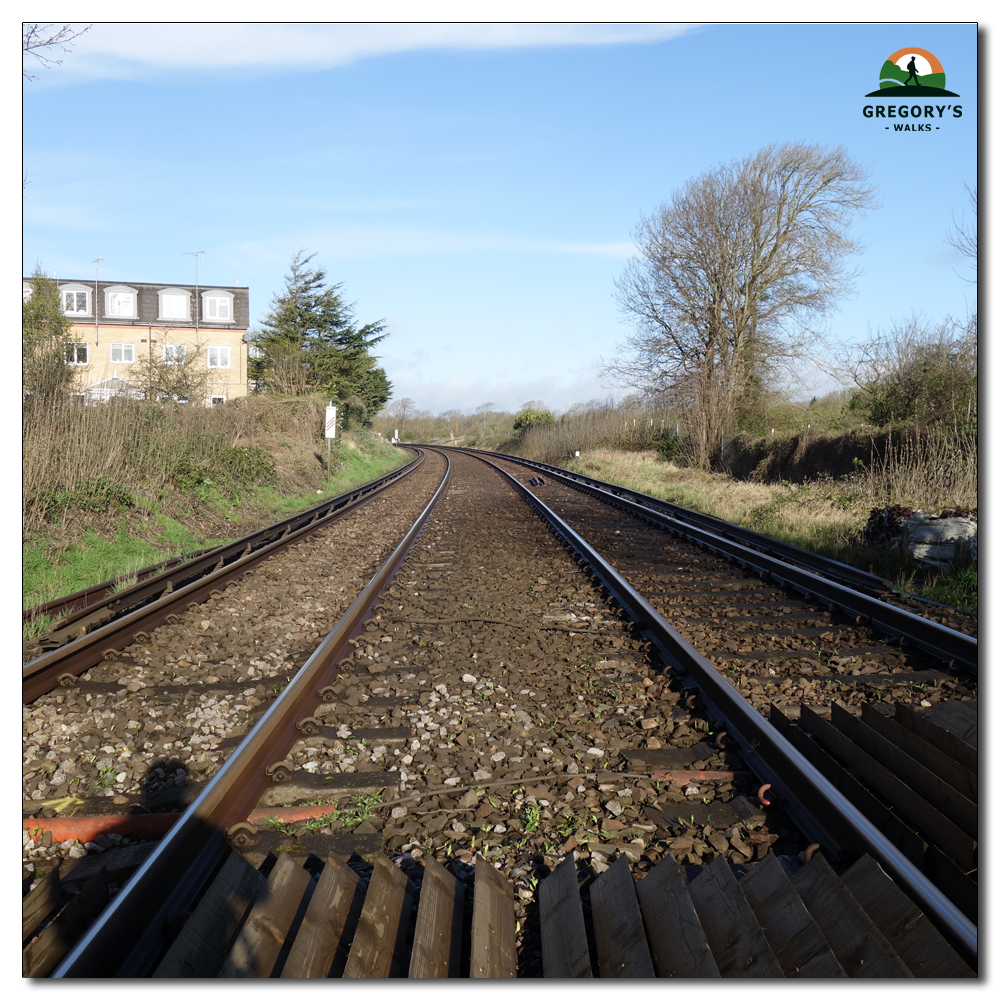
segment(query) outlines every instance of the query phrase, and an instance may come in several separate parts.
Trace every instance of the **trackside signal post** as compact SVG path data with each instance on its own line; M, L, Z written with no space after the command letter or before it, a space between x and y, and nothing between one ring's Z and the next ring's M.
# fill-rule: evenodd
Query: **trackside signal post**
M336 423L337 407L333 405L332 402L326 407L325 426L325 434L327 441L327 479L329 484L331 472L331 439L335 438L336 434Z

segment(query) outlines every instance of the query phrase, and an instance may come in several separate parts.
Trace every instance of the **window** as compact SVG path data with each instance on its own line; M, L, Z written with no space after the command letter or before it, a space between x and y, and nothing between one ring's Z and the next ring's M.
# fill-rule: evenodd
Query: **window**
M136 308L137 294L135 289L124 286L110 286L105 289L105 316L113 318L137 318Z
M172 365L179 364L184 364L186 357L186 345L163 345L163 363Z
M265 357L265 352L263 348L257 344L249 343L248 346L248 357L253 360L256 360Z
M230 366L230 348L221 346L217 347L209 346L207 349L207 368L221 368L228 369Z
M110 347L112 363L134 363L134 345L130 344L116 344L112 343Z
M226 397L223 395L214 395L210 397L210 406L214 407L223 405L226 401Z
M186 296L178 295L165 295L161 297L161 315L167 318L184 319L188 319L188 300Z
M26 302L30 299L33 289L31 285L27 283L22 283L22 302Z
M163 320L177 320L187 322L190 318L190 293L182 289L161 289L158 294L159 300L159 318Z
M101 402L107 402L111 399L117 397L139 400L144 399L144 392L140 386L128 382L120 377L112 377L85 388L85 403L90 404Z
M90 313L89 304L89 298L90 294L87 290L63 289L61 292L64 313L68 315L87 315Z
M212 320L213 319L222 322L228 322L231 317L230 303L228 299L219 297L211 297L206 299L206 319Z
M85 343L71 343L66 345L66 363L76 365L86 365L88 362L88 345Z
M233 294L217 290L213 290L202 293L202 318L204 322L213 323L233 323Z

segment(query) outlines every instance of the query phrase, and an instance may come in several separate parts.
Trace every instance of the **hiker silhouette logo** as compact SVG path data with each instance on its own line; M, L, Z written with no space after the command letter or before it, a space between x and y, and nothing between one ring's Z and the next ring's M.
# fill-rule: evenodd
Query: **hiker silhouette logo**
M935 55L926 49L912 47L897 50L886 59L879 74L879 89L866 95L868 97L956 97L961 96L945 88L945 73L942 65Z

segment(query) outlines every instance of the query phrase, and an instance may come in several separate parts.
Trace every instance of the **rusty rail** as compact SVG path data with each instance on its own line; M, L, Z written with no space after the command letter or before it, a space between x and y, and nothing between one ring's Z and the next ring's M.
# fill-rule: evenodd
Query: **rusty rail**
M29 702L55 688L62 678L68 681L130 644L136 635L161 625L171 616L193 604L201 603L269 557L301 541L345 514L368 502L416 468L424 458L421 451L413 462L392 474L302 514L239 540L188 565L160 575L151 583L140 584L121 595L124 607L139 606L88 631L82 626L82 635L28 662L22 669L22 701ZM195 579L176 588L174 580L188 580L194 574ZM331 507L332 502L346 497L337 507ZM282 523L285 530L274 539ZM253 545L263 537L263 544Z
M236 561L249 550L254 550L288 533L344 508L355 501L412 472L423 460L419 451L411 462L384 475L235 540L209 549L198 550L136 571L137 583L116 593L111 592L117 581L110 580L22 612L24 621L62 607L66 610L64 616L53 624L49 635L40 639L43 648L55 648L78 635L80 630L91 631L95 624L103 624L113 616L142 606L157 597L168 583L175 589L222 565Z
M434 495L391 555L235 752L164 839L136 875L54 973L54 978L142 976L147 973L164 946L165 922L171 915L186 910L227 852L225 833L246 819L270 781L265 769L281 761L301 735L295 724L312 715L322 700L319 690L336 679L336 662L344 656L349 642L361 630L384 588L390 583L446 489L450 475L450 463L445 455L446 471Z
M550 508L509 473L479 454L479 459L492 467L525 497L569 549L581 560L651 641L664 662L685 674L699 690L713 718L737 740L744 760L762 781L777 784L787 796L789 812L807 835L833 849L848 850L854 856L871 855L935 925L966 962L978 966L978 933L976 925L922 872L841 791L749 704L685 638L679 634L622 575Z
M754 569L757 573L837 608L858 622L871 625L888 635L904 639L950 666L978 677L978 639L879 600L852 582L852 575L879 579L819 556L809 565L804 557L812 554L723 521L686 510L634 491L595 481L550 466L542 466L547 474L573 488L591 495L680 535L729 560ZM539 463L504 455L495 455L505 460L530 467L540 467ZM761 549L761 539L772 544ZM468 451L485 461L482 453ZM788 548L798 554L789 555Z

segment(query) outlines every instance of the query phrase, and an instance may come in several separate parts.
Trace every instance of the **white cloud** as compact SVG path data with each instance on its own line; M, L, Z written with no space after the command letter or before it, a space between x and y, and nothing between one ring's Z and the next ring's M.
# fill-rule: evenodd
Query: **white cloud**
M54 84L97 78L129 78L179 70L218 72L238 70L257 72L328 69L368 58L420 50L469 50L634 44L651 44L666 41L697 29L695 24L508 24L412 23L341 24L165 23L104 23L96 24L74 44L73 51L58 70L39 74L39 80Z

